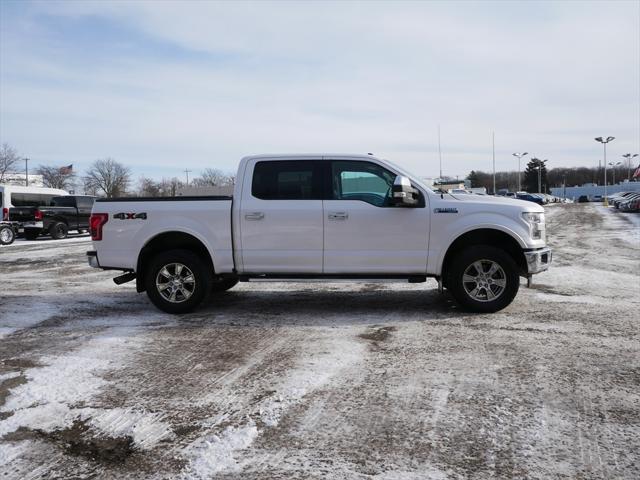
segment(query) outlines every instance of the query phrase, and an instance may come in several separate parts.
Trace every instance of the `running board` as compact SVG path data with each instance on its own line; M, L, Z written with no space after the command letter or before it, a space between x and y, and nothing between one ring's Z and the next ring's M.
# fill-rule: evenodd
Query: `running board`
M316 281L330 280L404 280L410 283L421 283L426 282L427 276L423 275L411 275L381 274L299 274L244 274L237 277L240 282L272 281L285 280L318 280Z

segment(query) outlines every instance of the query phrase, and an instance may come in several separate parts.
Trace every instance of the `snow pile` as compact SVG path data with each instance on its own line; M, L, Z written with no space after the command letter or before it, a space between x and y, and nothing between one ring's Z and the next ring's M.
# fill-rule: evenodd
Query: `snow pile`
M213 434L196 442L189 447L189 454L193 459L183 471L183 478L191 478L206 479L217 473L227 471L239 471L239 466L234 457L234 452L248 448L258 436L259 430L251 419L246 425L239 427L228 426L220 435Z
M325 334L324 338L308 343L309 348L305 351L295 367L282 379L268 386L272 393L245 413L245 423L238 426L228 426L220 433L211 433L195 441L185 449L184 454L190 461L181 474L185 479L206 479L223 472L238 472L242 465L236 457L243 450L249 448L258 437L263 429L276 427L283 416L290 407L302 401L305 396L327 384L344 370L355 365L363 358L365 347L350 336L337 337ZM213 428L223 422L228 423L230 419L226 414L212 422Z
M162 439L172 435L170 428L156 415L137 410L88 408L82 406L105 388L110 383L101 376L125 365L134 351L144 346L146 341L135 328L113 329L89 341L87 345L78 351L56 357L43 357L38 360L47 366L31 368L24 371L27 382L14 388L0 411L14 413L0 423L0 437L22 427L49 432L70 427L77 420L88 420L89 424L106 436L130 435L138 448L152 448Z

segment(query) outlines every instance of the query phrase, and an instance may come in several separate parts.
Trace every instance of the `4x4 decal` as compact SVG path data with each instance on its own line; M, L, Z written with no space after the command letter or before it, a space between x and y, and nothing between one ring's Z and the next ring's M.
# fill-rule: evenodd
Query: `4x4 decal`
M146 220L147 218L147 213L143 212L144 213L128 213L122 212L113 215L114 220L115 219L125 220L134 219L141 219Z

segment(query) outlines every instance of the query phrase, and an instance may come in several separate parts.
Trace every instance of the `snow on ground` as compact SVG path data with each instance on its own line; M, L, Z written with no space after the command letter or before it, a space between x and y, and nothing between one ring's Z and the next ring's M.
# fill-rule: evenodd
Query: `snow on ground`
M639 330L637 321L640 262L637 218L592 204L567 204L547 209L549 243L555 251L552 269L534 278L533 289L522 288L512 306L494 315L466 314L436 292L434 280L425 284L379 283L242 283L196 313L173 317L156 311L132 284L114 286L113 273L88 268L84 254L89 247L86 237L57 242L43 239L0 248L0 336L0 476L11 479L36 478L332 479L595 478L636 478L640 456Z

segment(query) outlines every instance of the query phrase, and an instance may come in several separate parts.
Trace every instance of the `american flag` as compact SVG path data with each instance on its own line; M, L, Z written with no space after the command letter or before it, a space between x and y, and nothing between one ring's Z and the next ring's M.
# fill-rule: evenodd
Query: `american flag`
M633 179L634 178L640 177L640 164L637 169L635 171L633 175Z
M70 165L62 167L59 169L59 173L63 175L67 175L71 174L73 169L73 165L71 163Z

